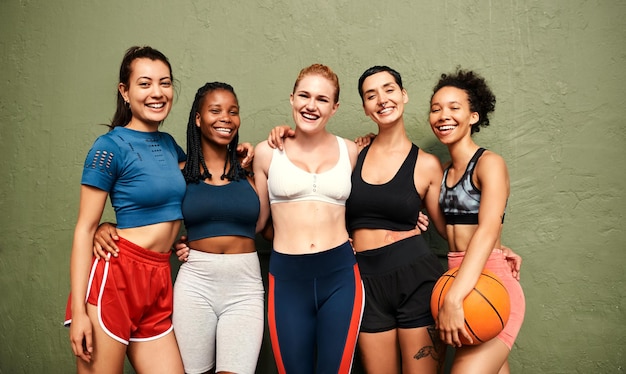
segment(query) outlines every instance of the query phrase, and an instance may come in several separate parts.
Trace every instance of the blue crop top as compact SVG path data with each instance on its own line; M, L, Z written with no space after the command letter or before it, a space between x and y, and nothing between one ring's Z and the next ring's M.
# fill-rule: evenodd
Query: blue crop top
M378 229L384 229L398 231L406 231L415 229L419 213L422 207L421 197L415 187L414 174L419 149L414 143L409 153L392 179L384 184L375 185L365 182L361 175L364 160L369 150L369 146L362 150L358 157L352 177L352 191L346 205L346 212L347 224L349 232L359 228Z
M108 192L116 215L118 228L129 228L182 219L181 203L185 192L185 182L178 163L186 160L186 156L170 134L159 132L142 132L120 127L115 128L97 139L86 157L81 184L91 186Z
M485 148L479 148L475 153L468 164L465 172L459 181L453 187L448 187L446 182L450 166L444 172L439 200L439 203L445 217L446 223L451 225L460 224L478 224L478 215L480 206L481 192L474 184L472 180L473 173L478 160L484 152ZM502 220L504 222L504 213Z
M254 239L256 226L260 209L260 204L258 195L247 180L243 179L220 186L211 185L203 182L188 184L182 207L188 240L191 241L220 236L241 236Z
M317 201L340 205L344 205L350 193L351 187L350 177L352 168L346 144L342 138L336 137L339 148L339 160L331 169L318 174L306 172L292 163L287 156L286 152L274 149L272 158L268 172L268 188L270 204L286 202L307 201Z

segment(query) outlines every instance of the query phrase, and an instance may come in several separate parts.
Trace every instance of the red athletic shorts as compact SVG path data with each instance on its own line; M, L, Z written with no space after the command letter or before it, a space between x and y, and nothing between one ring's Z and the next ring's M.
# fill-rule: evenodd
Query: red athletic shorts
M145 341L157 339L172 331L173 292L169 259L171 253L158 253L143 248L122 238L117 243L119 250L119 257L112 257L107 261L94 259L89 279L86 302L96 306L100 325L106 333L114 339L124 344L134 341ZM72 318L69 299L66 311L65 325L69 326Z

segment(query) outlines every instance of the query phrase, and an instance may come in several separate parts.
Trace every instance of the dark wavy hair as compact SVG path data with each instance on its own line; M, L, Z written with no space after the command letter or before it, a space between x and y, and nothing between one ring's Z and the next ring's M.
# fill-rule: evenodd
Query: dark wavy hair
M187 127L187 160L182 172L187 183L198 183L203 180L213 178L207 167L202 151L202 137L201 130L196 124L196 116L206 95L217 90L223 90L232 93L237 101L237 97L232 86L226 83L218 82L210 82L199 88L195 96L190 112ZM228 155L225 162L223 172L220 178L234 181L245 178L253 174L249 171L244 169L238 159L236 150L239 139L239 131L228 145Z
M471 134L479 132L481 127L486 127L490 125L489 114L495 110L496 98L483 77L474 71L461 69L459 66L454 73L448 74L442 74L438 82L435 86L431 98L442 88L448 86L455 87L464 91L467 93L471 111L479 113L479 121L471 127Z
M400 73L393 69L387 66L374 66L367 69L360 77L358 81L358 91L363 103L364 99L363 84L365 79L372 75L376 74L380 72L387 72L392 75L395 81L398 85L401 90L403 89L403 85L402 80Z
M129 82L132 71L131 65L134 60L141 58L147 58L154 61L158 60L166 64L169 69L171 81L173 78L171 65L167 57L159 51L149 46L133 46L126 51L120 67L119 78L119 83L129 86ZM118 126L126 126L130 121L132 117L132 113L130 107L125 101L118 89L117 91L116 111L108 128L112 129Z

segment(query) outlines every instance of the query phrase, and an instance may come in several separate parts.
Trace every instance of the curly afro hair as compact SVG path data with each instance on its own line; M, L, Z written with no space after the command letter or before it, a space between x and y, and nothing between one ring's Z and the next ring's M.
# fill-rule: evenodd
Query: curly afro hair
M472 126L471 133L479 132L481 127L490 126L489 114L495 110L496 99L484 78L474 71L457 68L456 72L449 74L442 74L438 82L434 87L432 96L443 87L451 86L462 90L467 93L471 111L479 113L479 119L477 123Z

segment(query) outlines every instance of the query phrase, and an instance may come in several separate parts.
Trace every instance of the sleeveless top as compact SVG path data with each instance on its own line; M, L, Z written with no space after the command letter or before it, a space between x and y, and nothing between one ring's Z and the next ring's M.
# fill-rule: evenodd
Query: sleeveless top
M358 157L352 177L352 191L346 205L346 218L349 232L359 228L378 229L385 229L397 231L406 231L414 229L416 226L419 212L422 208L422 200L415 187L414 172L419 148L413 143L410 152L392 179L388 182L378 185L369 184L363 180L361 175L364 160L369 150L369 146L362 150Z
M217 186L201 182L188 184L182 207L187 234L189 241L218 236L241 236L254 239L257 219L259 215L260 205L258 195L246 179L236 180L225 185Z
M89 152L85 161L81 183L108 192L115 213L118 228L129 228L182 219L181 203L185 192L185 182L178 163L186 160L186 155L171 135L163 132L143 132L119 126L97 138Z
M450 166L444 171L439 199L439 203L445 217L446 223L451 225L460 224L478 224L478 215L481 197L481 192L474 184L472 180L473 173L478 160L484 152L485 148L479 148L475 153L469 162L465 172L458 182L453 187L448 187L446 182ZM504 222L504 214L502 220Z
M268 172L268 188L270 204L301 201L316 201L340 205L344 205L350 193L351 186L350 177L352 167L350 161L347 146L342 138L336 137L339 147L339 160L332 168L319 174L306 172L292 163L284 150L274 149L272 158Z

